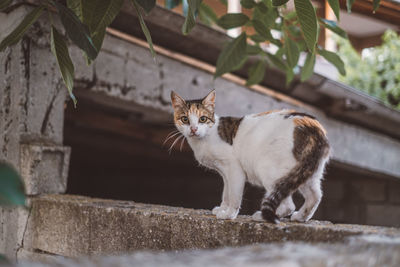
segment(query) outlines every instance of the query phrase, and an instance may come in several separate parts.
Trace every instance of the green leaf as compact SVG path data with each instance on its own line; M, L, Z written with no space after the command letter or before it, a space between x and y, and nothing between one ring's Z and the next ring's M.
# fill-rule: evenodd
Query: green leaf
M273 38L269 30L265 24L262 21L258 20L252 20L252 24L255 30L259 35L268 40Z
M299 58L300 52L295 42L289 38L287 38L285 44L285 50L288 64L290 68L294 68L297 64Z
M280 58L273 54L268 53L266 54L269 60L277 67L282 70L286 71L286 67L285 65Z
M266 69L266 65L265 61L261 60L260 59L257 63L250 68L249 69L249 74L248 72L249 78L246 83L246 86L249 86L260 83L263 79L265 74Z
M121 8L124 1L122 0L105 0L101 1L95 0L90 0L96 2L95 7L93 11L93 14L90 19L86 19L84 12L83 22L89 26L91 33L96 33L103 30L112 23L116 16L119 12ZM91 2L87 0L84 0L84 2Z
M250 35L250 39L257 43L263 42L266 41L266 38L263 37L258 34L256 34L251 36Z
M204 3L201 3L198 10L200 19L205 23L208 25L212 25L212 24L217 22L218 18L213 9L208 5Z
M354 4L355 0L346 0L346 5L348 13L351 13L351 9L353 4Z
M144 34L149 45L149 48L151 52L153 58L155 58L156 54L154 50L153 45L152 39L149 31L144 21L143 17L141 13L138 5L135 0L131 0L136 10L139 20L141 28Z
M240 3L243 8L249 9L253 8L256 4L254 0L241 0Z
M83 0L67 0L66 3L67 3L67 7L72 10L79 19L83 22L83 13L82 9L83 9L82 5ZM89 0L88 2L90 2Z
M326 50L320 49L319 48L318 53L322 56L328 61L334 65L338 70L341 75L346 75L346 72L344 64L340 57L335 53Z
M339 19L340 21L340 7L339 0L328 0L328 2L334 13L338 21Z
M70 57L69 53L68 48L63 38L54 26L52 26L51 33L51 49L56 58L58 66L65 84L67 88L71 98L73 100L75 107L77 102L75 96L73 95L74 73L74 66Z
M95 59L98 53L98 52L92 41L88 27L82 23L75 13L71 10L63 5L55 1L54 3L60 15L61 21L64 27L69 38L80 48L84 51L91 60Z
M24 185L22 180L16 171L9 165L4 163L0 163L0 205L18 205L25 206L25 200Z
M165 3L165 7L168 9L172 9L179 5L181 2L181 0L166 0Z
M242 63L246 55L246 45L247 47L246 38L246 33L243 33L226 45L223 50L220 54L217 61L216 66L216 71L213 78L215 78L223 74L231 71L241 63Z
M289 68L286 68L286 86L287 86L291 83L294 78L294 74L293 69Z
M309 0L294 0L296 10L299 20L302 31L308 48L311 53L315 50L315 46L317 41L318 30L318 26L316 14L315 10L313 6Z
M313 54L308 52L306 60L303 67L302 66L301 75L301 81L303 82L308 79L310 78L313 73L315 63L316 59L315 53Z
M247 44L246 50L246 54L249 55L256 55L262 52L262 50L259 46L251 45Z
M379 8L380 2L380 0L373 0L373 13L375 13L375 11Z
M137 2L143 9L146 13L147 14L153 9L156 4L156 0L136 0Z
M0 52L4 51L6 47L14 45L19 42L19 41L25 33L31 26L39 17L41 15L44 8L43 6L38 6L28 14L27 14L19 25L7 36L3 40L0 44Z
M249 17L242 13L230 13L221 17L217 22L217 24L221 27L225 29L229 29L238 27L242 26L249 21Z
M265 13L268 12L268 7L262 2L258 2L260 3L257 3L255 7L257 7L255 8L261 12L261 13Z
M1 0L0 3L0 10L2 10L9 6L12 1L13 0Z
M322 22L323 26L335 33L343 38L348 39L348 35L347 34L343 29L339 27L335 21L325 19L321 18L320 21Z
M197 10L202 1L203 0L188 0L188 4L189 6L185 21L182 27L182 33L185 35L189 34L189 33L195 25L196 21L195 19Z
M287 3L289 0L272 0L273 7L274 6L281 6Z

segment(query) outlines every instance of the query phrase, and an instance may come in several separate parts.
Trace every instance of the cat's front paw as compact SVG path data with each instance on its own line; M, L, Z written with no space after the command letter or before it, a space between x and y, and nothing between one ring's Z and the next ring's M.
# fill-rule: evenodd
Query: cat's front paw
M214 215L218 215L216 214L220 213L228 208L229 207L221 206L217 206L212 209L212 214Z
M237 216L239 212L239 209L229 208L227 209L223 209L219 210L216 214L216 217L219 219L235 219Z

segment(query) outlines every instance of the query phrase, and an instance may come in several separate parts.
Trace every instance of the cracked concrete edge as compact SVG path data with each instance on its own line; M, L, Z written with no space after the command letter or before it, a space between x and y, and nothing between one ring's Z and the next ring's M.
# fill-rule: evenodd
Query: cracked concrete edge
M277 225L261 222L252 221L249 216L240 216L235 220L218 220L208 211L136 203L128 201L117 201L66 195L46 195L32 199L32 212L25 241L26 249L35 250L67 257L78 257L84 255L102 255L117 254L145 249L156 250L171 250L213 248L224 246L241 246L251 244L290 241L300 241L310 243L322 242L326 243L343 242L350 236L370 235L370 234L400 238L400 229L394 228L354 225L334 224L327 222L311 221L307 224L288 222L283 222Z

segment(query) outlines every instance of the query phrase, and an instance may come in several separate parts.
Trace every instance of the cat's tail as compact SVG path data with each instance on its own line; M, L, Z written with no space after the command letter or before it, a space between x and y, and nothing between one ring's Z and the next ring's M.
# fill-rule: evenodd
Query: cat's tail
M297 190L299 186L303 184L314 175L320 167L325 167L320 165L326 163L329 156L329 144L327 139L325 130L322 127L316 120L307 118L297 118L293 120L296 125L293 136L294 145L292 151L294 156L298 162L292 170L286 175L278 180L275 184L272 191L267 193L265 198L263 199L261 209L263 219L273 223L279 223L279 219L276 214L276 211L281 202L287 197Z

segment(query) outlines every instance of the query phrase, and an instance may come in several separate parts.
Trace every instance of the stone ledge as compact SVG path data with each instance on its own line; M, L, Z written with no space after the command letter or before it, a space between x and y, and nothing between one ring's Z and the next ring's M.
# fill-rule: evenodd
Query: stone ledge
M217 220L209 211L189 209L137 203L125 201L116 201L68 195L48 195L32 199L32 209L28 226L28 233L25 238L25 249L38 250L49 253L69 257L85 255L117 254L144 249L163 250L195 249L202 248L214 248L224 246L240 246L249 244L288 241L319 242L343 242L346 237L373 234L400 237L400 229L393 228L352 225L334 224L327 222L312 221L306 224L294 223L281 223L277 225L252 221L248 216L240 216L235 220Z
M395 267L399 266L400 258L400 239L395 239L387 240L374 236L369 240L350 240L345 244L309 244L298 242L294 243L292 242L276 244L260 244L236 248L231 247L213 250L197 250L178 252L139 252L128 255L120 256L97 257L78 259L53 258L50 263L46 258L44 262L48 264L36 264L32 266L86 267L131 266L151 267L156 266L172 267L181 266L190 266L194 267L213 266L242 267L240 266L258 267L262 266L269 267L283 266L288 267L322 267L339 266L343 267L366 266L378 266ZM32 267L31 261L18 264L18 266Z

